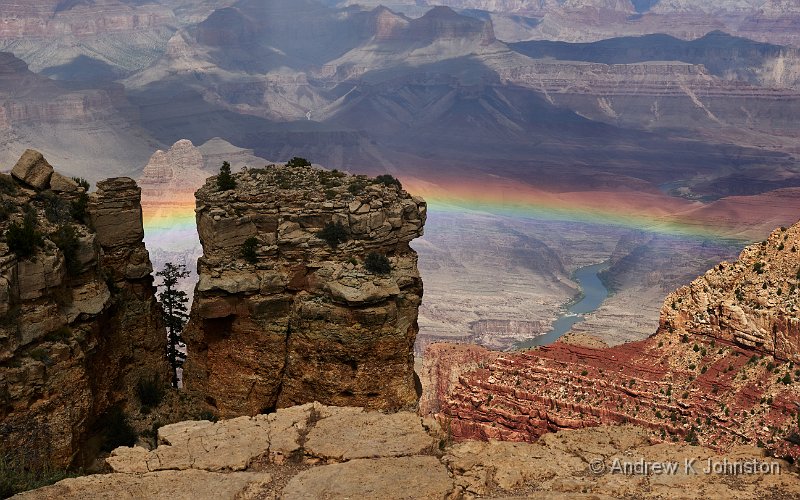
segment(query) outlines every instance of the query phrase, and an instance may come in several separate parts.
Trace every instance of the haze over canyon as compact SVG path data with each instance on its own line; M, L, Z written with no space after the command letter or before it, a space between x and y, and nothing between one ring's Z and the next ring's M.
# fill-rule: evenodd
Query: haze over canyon
M122 174L141 181L147 241L156 269L169 260L193 266L201 252L194 227L194 193L225 159L237 169L284 162L297 154L327 168L373 175L389 172L430 203L426 236L414 242L427 290L420 311L417 354L434 340L456 340L505 349L548 331L563 306L581 292L572 273L590 264L609 263L601 278L612 294L572 330L590 333L609 345L644 338L656 330L662 297L721 260L733 258L745 242L763 239L773 228L795 222L800 211L800 132L795 121L800 109L800 9L791 1L590 0L393 2L288 0L191 1L169 0L148 2L107 0L0 2L0 161L9 169L26 148L36 147L63 173L97 180Z

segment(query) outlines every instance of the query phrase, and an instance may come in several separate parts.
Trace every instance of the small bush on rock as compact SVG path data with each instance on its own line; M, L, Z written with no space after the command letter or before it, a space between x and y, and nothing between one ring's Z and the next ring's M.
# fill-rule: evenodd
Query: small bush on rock
M391 265L389 260L385 255L375 252L371 252L366 257L365 262L365 267L370 273L383 275L391 273Z
M334 248L340 244L346 242L348 238L346 229L341 222L331 223L333 222L327 224L322 230L317 233L317 236L321 239L327 242L330 246Z
M90 188L90 183L85 179L81 177L72 177L72 180L78 184L78 186L83 188L84 190L88 192Z
M311 162L304 158L300 157L293 157L287 162L286 167L301 167L312 166Z
M6 233L6 238L9 249L16 254L19 259L28 259L34 255L37 249L43 245L43 240L42 236L36 229L36 213L31 210L26 213L22 226L15 222L12 223Z
M78 221L85 222L88 215L88 206L89 198L87 193L84 192L79 194L78 198L72 201L70 208L72 217Z
M152 376L143 378L138 381L136 387L136 394L140 402L143 412L146 413L152 408L157 407L162 401L164 394L164 388L160 378L157 374Z
M258 241L255 237L249 237L243 244L241 250L241 254L244 259L248 262L252 264L257 263L258 259L257 253Z
M220 172L217 177L217 185L219 190L222 191L233 190L236 186L236 182L231 173L231 168L229 162L225 161L220 168Z
M81 267L78 259L79 241L76 232L72 226L65 225L60 227L57 231L50 236L50 240L58 247L64 256L67 270L70 275L77 275L80 271Z
M391 175L387 174L383 174L376 177L376 182L382 184L386 186L394 186L398 189L402 189L402 185L400 181Z
M63 479L77 476L77 474L67 472L66 470L55 468L46 463L27 463L27 460L20 460L16 457L0 455L0 498L7 498L19 493L51 485Z

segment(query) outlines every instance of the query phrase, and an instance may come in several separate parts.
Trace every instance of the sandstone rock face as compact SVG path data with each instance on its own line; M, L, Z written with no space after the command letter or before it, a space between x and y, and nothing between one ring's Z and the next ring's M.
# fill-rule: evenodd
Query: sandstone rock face
M220 192L213 177L197 193L197 223L204 254L197 265L200 277L186 334L189 357L184 375L186 388L225 416L254 415L264 410L317 400L326 403L394 410L416 404L412 349L417 332L417 313L422 293L416 254L407 243L421 235L426 216L426 203L395 187L340 173L307 168L272 167L235 174L237 188ZM365 269L364 260L371 251L387 256L392 272L378 275ZM332 247L316 234L331 223L340 223L347 241ZM249 261L242 258L242 247L247 240L255 244L255 258Z
M155 300L147 253L141 240L141 217L138 211L138 189L130 179L114 179L100 183L100 190L87 196L83 189L55 191L34 191L6 176L0 196L11 212L7 220L0 223L0 234L5 235L0 245L0 308L3 318L0 328L0 430L3 436L0 451L33 466L51 465L61 467L81 461L80 451L96 422L112 407L124 405L133 397L130 392L140 377L162 374L166 380L165 335L160 309ZM11 222L21 223L26 216L35 220L35 231L42 236L42 244L30 258L21 258L9 249L5 234ZM35 165L26 172L53 170L39 153L29 151L20 163ZM87 221L71 208L73 204L88 205ZM65 245L59 231L70 230L74 233L74 243ZM40 184L24 174L25 184ZM90 227L88 218L97 223Z
M53 174L53 168L44 158L42 154L34 150L28 149L24 153L11 172L13 177L36 189L42 190L49 187L50 179Z
M659 331L648 339L604 349L559 343L524 353L475 352L476 348L434 344L426 353L423 385L431 391L421 408L424 414L436 415L455 437L531 441L551 431L629 422L650 430L652 440L681 439L727 450L740 443L759 444L782 456L800 457L800 448L792 436L797 432L796 403L800 397L800 371L796 370L798 337L797 312L800 301L798 286L800 223L792 227L776 230L766 242L746 248L736 263L724 262L691 284L671 294L664 303Z
M607 426L548 434L536 443L468 441L449 445L440 428L407 411L389 415L351 407L330 407L315 403L279 410L273 414L216 422L183 422L159 429L160 446L151 452L141 448L118 448L107 461L115 473L63 480L55 485L19 495L23 499L136 498L217 498L221 499L274 498L297 499L341 498L410 498L433 499L456 498L575 498L598 499L625 498L756 498L769 491L777 498L795 498L800 492L800 481L784 461L765 457L762 450L739 445L722 456L708 448L683 444L653 443L648 429L632 426ZM747 474L736 476L701 473L708 459L763 463L781 474ZM616 460L631 463L639 460L678 464L675 474L626 474L613 471ZM369 456L342 457L341 452L321 453L313 441L324 435L326 442L369 450ZM697 473L683 468L686 460L693 461ZM423 436L427 446L419 449ZM364 421L375 425L365 429Z
M668 296L661 311L660 330L727 341L781 361L800 362L800 302L797 289L800 278L800 223L795 226L774 231L766 241L746 248L735 263L723 262L687 286L681 288Z

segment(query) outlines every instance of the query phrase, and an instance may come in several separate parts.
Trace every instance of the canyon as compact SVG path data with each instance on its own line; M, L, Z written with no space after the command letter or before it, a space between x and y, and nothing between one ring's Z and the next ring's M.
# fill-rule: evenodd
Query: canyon
M506 353L473 345L433 344L427 350L420 381L415 380L412 354L423 287L410 241L421 235L428 215L426 202L405 192L393 177L370 178L305 166L244 167L231 177L234 186L220 186L220 176L210 177L196 194L198 230L203 247L195 296L185 334L190 356L184 375L186 404L215 420L176 421L159 427L153 442L115 449L104 461L112 472L75 478L23 494L21 498L84 497L94 491L122 495L145 491L156 497L213 494L221 498L270 496L295 497L382 494L400 498L410 495L405 478L418 478L413 497L569 494L672 496L691 487L710 497L746 497L766 488L778 495L794 495L798 485L793 474L747 476L734 482L687 473L664 480L589 470L587 463L641 455L649 460L730 459L763 462L788 472L790 463L764 455L795 457L797 359L797 310L800 224L775 230L766 241L745 248L736 262L724 262L665 298L658 331L649 339L608 348L581 334L533 351ZM30 416L63 426L80 406L65 389L76 389L92 411L118 406L136 414L132 388L142 376L164 368L164 330L154 301L150 262L143 244L141 192L133 180L120 178L99 182L95 193L55 172L39 152L27 151L2 187L5 202L28 204L40 209L36 225L48 238L45 251L29 262L10 258L18 268L51 257L61 275L18 271L3 277L9 285L8 310L20 309L13 324L24 329L7 336L12 356L4 362L7 400L14 408L1 422L20 448L60 450L62 463L70 461L89 431L59 432L39 426L31 436ZM204 158L191 143L182 142L155 156L146 179L169 179ZM87 248L78 252L78 278L68 278L69 256L56 245L55 216L76 227ZM17 394L40 363L45 405L26 406ZM85 194L90 227L60 212L60 200L73 201ZM532 331L534 324L475 322L474 332ZM64 312L70 327L36 325L43 307ZM369 252L384 254L389 268L379 272L367 264ZM631 264L624 249L617 249L617 279ZM336 240L326 241L326 231L338 221L342 229ZM639 235L626 245L649 244L649 237ZM185 159L184 166L163 163L165 157ZM419 416L413 413L422 383ZM88 372L84 360L103 373Z
M609 344L646 337L657 323L661 295L719 260L731 258L738 244L761 239L773 228L796 220L797 158L797 48L781 36L762 41L730 26L728 15L752 17L754 23L773 15L794 15L784 5L733 14L726 8L701 14L698 5L676 10L660 5L638 12L625 2L580 3L446 2L434 8L419 2L344 8L343 2L233 1L132 3L107 0L99 2L8 4L8 18L29 31L8 31L0 44L8 51L0 93L0 119L7 127L0 162L11 166L29 144L39 149L63 172L93 181L120 174L144 181L145 224L153 224L148 241L156 268L170 261L191 265L202 254L196 239L191 240L193 191L227 159L235 166L259 167L300 155L326 167L372 175L389 172L415 191L437 202L430 239L415 241L430 290L422 310L419 352L432 340L461 338L505 349L525 335L543 330L578 290L569 278L579 266L603 262L629 247L627 277L617 280L617 293L581 327L603 326ZM537 204L584 205L589 201L612 215L589 226L573 215L572 224L548 219ZM549 30L564 16L570 23L595 17L587 26L603 25L609 35L575 44ZM159 176L167 163L200 165L188 148L169 149L184 139L208 151L225 149L213 159L204 151L201 171L170 180ZM507 216L502 205L473 210L474 185L505 200L512 193L525 194L520 212ZM658 234L661 223L691 226L704 236L669 241ZM614 211L650 220L629 231L615 224ZM478 325L508 323L523 325L516 333L493 335ZM581 257L570 248L580 236L598 241ZM625 246L641 230L654 236L649 244ZM455 266L450 258L469 255L477 249L469 265ZM684 271L672 271L677 253L687 258ZM297 18L314 27L297 39ZM671 276L656 293L650 286L658 276ZM172 205L157 193L181 193ZM543 262L525 266L518 252ZM471 304L468 312L454 300L462 295ZM496 256L486 240L502 241ZM553 230L572 233L561 238L549 234ZM187 242L170 251L164 243ZM518 233L505 234L496 227L511 228ZM676 26L697 34L673 32Z
M766 241L745 248L736 262L723 262L692 282L669 295L662 306L658 331L647 339L608 348L586 347L580 336L523 353L501 353L474 346L435 344L428 348L422 379L427 391L420 408L423 415L435 415L457 438L497 439L511 441L531 441L549 432L615 423L631 423L646 429L654 439L692 442L725 450L741 443L755 443L780 456L798 456L796 410L797 315L800 224L775 230Z

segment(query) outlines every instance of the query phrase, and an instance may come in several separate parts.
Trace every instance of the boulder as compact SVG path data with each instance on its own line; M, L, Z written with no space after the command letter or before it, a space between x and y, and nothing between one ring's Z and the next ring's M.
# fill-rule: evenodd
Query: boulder
M50 190L57 192L76 192L79 190L79 186L76 182L69 178L57 172L53 172L53 173L50 179Z
M24 153L11 172L12 176L37 190L43 190L49 187L54 170L40 152L28 148Z

